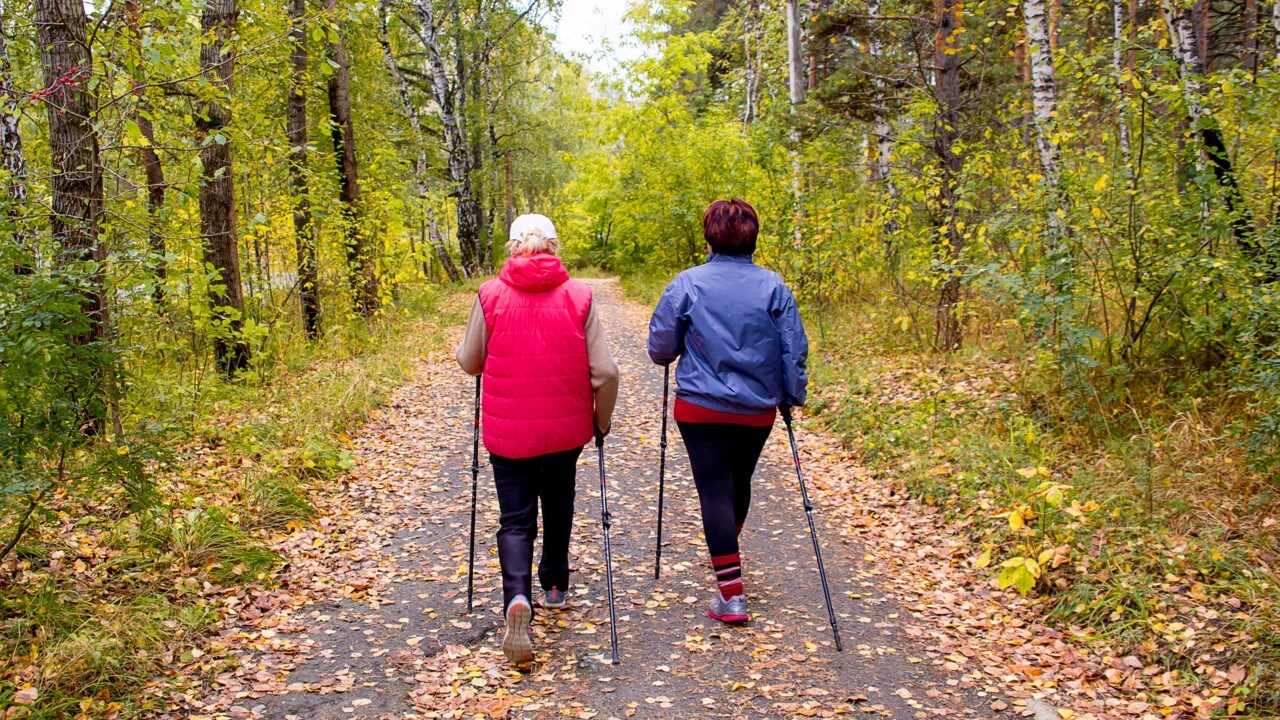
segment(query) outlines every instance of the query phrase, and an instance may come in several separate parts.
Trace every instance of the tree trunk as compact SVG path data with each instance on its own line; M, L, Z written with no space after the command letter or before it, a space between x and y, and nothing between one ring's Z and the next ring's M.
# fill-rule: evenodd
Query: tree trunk
M378 305L378 285L375 254L363 228L363 215L361 206L355 130L351 112L350 95L350 60L345 41L345 23L337 22L337 42L326 42L326 57L333 67L327 86L332 138L339 183L339 198L353 298L356 310L366 317L374 313ZM338 0L325 0L324 7L331 20L339 13Z
M33 4L43 73L44 101L48 120L48 140L52 167L50 232L58 247L56 262L60 267L81 269L87 262L95 265L85 278L76 280L77 290L83 296L82 308L87 321L85 328L70 339L75 346L92 346L106 340L108 315L104 294L106 252L100 237L100 221L104 208L104 190L98 137L94 127L97 111L97 95L91 88L93 65L87 34L88 20L81 0L38 0ZM94 374L94 387L70 389L85 406L85 430L93 435L102 430L107 417L109 375L99 371Z
M1216 182L1223 191L1223 200L1236 243L1250 260L1259 265L1259 270L1268 282L1280 279L1280 269L1270 262L1265 248L1258 240L1252 216L1244 200L1231 159L1220 128L1214 119L1203 112L1204 88L1201 78L1203 70L1197 50L1198 44L1190 13L1170 0L1165 0L1164 14L1171 39L1170 46L1179 65L1190 127L1199 135L1204 153L1211 164ZM1198 160L1198 165L1203 168L1203 160Z
M297 271L297 284L304 331L307 337L314 339L320 336L320 302L318 288L318 263L307 176L308 127L307 122L308 53L305 19L307 8L306 0L289 0L289 13L291 21L290 37L293 44L291 55L291 83L286 108L286 134L290 146L289 165L289 186L292 199Z
M1280 62L1280 1L1273 2L1273 25L1276 60L1276 62Z
M1060 37L1062 10L1062 5L1061 0L1048 0L1047 38L1049 51L1051 55L1057 55ZM1034 42L1029 37L1028 42Z
M1258 9L1257 0L1245 0L1243 11L1243 50L1241 58L1241 66L1252 76L1256 76L1257 71L1258 43Z
M799 121L799 106L804 103L807 90L799 0L788 0L786 8L786 27L788 46L789 92L791 123L789 135L791 144L792 169L791 188L794 206L793 233L793 242L797 247L801 244L803 236L804 209L803 200L803 172L800 155L801 145L803 139Z
M435 227L435 222L429 202L429 167L426 153L427 139L423 131L419 110L412 100L408 83L399 68L391 46L387 29L388 8L383 3L379 39L389 71L397 85L400 98L414 134L414 141L416 150L414 180L419 203L419 209L423 216L423 224ZM428 235L432 247L449 281L453 283L460 282L461 276L438 232L433 232Z
M514 181L514 173L510 149L504 153L504 176L506 201L505 214L506 224L508 228L512 225L517 216Z
M205 262L219 274L210 284L209 291L216 327L214 344L217 363L221 371L230 376L247 367L250 357L250 348L243 336L244 304L240 270L230 139L226 133L231 121L230 109L224 103L231 99L235 52L225 46L234 32L239 12L236 0L208 0L201 19L206 41L201 48L200 58L202 73L221 99L206 103L197 117L197 130L203 144L200 156L203 167L199 198Z
M6 202L6 214L11 227L11 239L16 255L13 267L14 272L21 275L29 275L34 273L36 262L35 252L23 218L28 198L26 181L27 177L25 158L19 126L20 114L7 45L8 27L0 13L0 162L6 173L4 193Z
M1041 168L1050 192L1056 195L1059 184L1059 170L1060 150L1053 135L1056 118L1056 83L1052 52L1050 45L1050 31L1045 10L1045 0L1024 0L1023 10L1028 42L1030 47L1033 114L1037 130L1037 143Z
M1120 108L1118 121L1119 139L1122 160L1128 173L1132 170L1132 149L1129 124L1128 99L1130 83L1124 79L1125 73L1124 61L1125 27L1124 21L1125 7L1125 0L1112 0L1113 19L1113 70L1115 77L1118 103Z
M760 79L760 73L758 64L753 54L753 42L759 42L756 36L756 29L759 23L758 15L759 11L757 0L747 0L744 9L743 43L744 55L744 68L745 80L743 112L743 132L747 130L756 117L757 111L757 98Z
M164 282L167 277L167 249L161 226L161 215L164 205L166 185L163 167L155 147L155 135L150 104L147 99L145 87L147 83L138 5L137 0L126 0L124 6L126 25L134 56L133 85L138 97L135 120L144 142L139 148L139 156L146 180L148 224L148 241L152 258L150 263L155 283L152 297L157 304L164 301Z
M961 287L960 256L965 242L958 228L956 183L962 168L962 161L953 148L959 122L960 89L959 84L959 45L956 40L960 32L958 7L960 0L935 0L935 33L934 82L938 111L934 126L934 152L938 162L939 182L937 223L940 240L939 259L946 269L935 310L935 346L946 351L953 351L959 348L963 339L961 323L957 315Z
M104 339L107 308L104 301L102 264L105 259L105 249L100 242L99 226L103 208L103 182L98 137L93 126L97 110L97 97L89 88L93 70L86 32L88 20L80 0L39 0L35 4L35 17L41 54L49 132L49 144L53 167L50 230L59 247L59 263L63 265L94 261L99 265L81 291L84 296L84 311L89 321L87 329L75 338L77 344L85 345Z
M1211 5L1209 0L1196 0L1191 8L1191 17L1194 30L1195 46L1201 73L1207 73L1211 69L1210 46L1210 37Z
M891 161L893 148L892 127L886 111L884 95L887 91L883 81L878 77L873 81L877 92L873 131L876 144L875 157L871 165L871 181L875 184L881 184L890 200L896 202L900 194L892 175ZM884 246L887 269L892 273L896 272L897 252L894 237L897 231L897 222L892 219L886 219L881 223L882 241ZM884 53L883 41L879 38L879 26L872 26L868 50L872 58L880 58ZM868 4L868 14L873 20L879 17L880 5L879 0L871 0Z
M457 210L457 237L461 252L463 269L468 276L478 273L479 209L473 193L468 139L464 117L455 107L455 89L449 80L440 46L440 28L430 0L415 0L415 10L421 25L419 34L429 63L433 97L442 121L444 141L448 159L446 175Z

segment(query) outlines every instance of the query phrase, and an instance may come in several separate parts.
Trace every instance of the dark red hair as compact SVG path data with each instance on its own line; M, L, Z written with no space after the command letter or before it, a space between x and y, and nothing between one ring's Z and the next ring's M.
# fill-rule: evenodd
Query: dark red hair
M704 213L702 220L704 235L713 252L725 255L752 255L755 251L759 228L758 217L753 207L743 199L735 198L729 200L718 200L712 203Z

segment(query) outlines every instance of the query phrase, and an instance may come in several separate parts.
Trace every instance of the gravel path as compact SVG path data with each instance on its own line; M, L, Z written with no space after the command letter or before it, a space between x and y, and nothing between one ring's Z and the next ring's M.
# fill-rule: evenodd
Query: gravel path
M493 539L498 513L487 465L481 471L476 612L465 615L472 385L442 348L430 348L415 375L352 441L358 468L342 487L316 495L320 520L277 540L276 549L290 560L280 588L227 600L231 611L211 649L205 690L180 697L184 716L292 718L404 717L759 718L856 716L901 718L991 717L992 689L963 663L968 655L931 630L944 615L892 581L903 564L889 558L895 538L873 548L861 537L869 525L850 486L831 479L833 443L800 423L800 438L811 487L845 651L835 652L783 426L777 425L756 475L753 507L743 534L744 568L753 621L743 628L725 628L703 615L713 585L687 461L672 425L662 578L653 578L661 369L649 363L643 349L648 310L623 298L614 282L593 282L623 379L615 431L606 444L621 663L610 665L595 448L584 452L579 474L570 610L535 612L535 665L526 675L506 668L499 647L501 591Z

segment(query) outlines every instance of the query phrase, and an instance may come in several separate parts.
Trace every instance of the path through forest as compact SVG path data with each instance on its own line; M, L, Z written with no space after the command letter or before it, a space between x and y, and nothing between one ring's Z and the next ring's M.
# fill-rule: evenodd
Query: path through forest
M595 452L585 452L580 468L571 608L562 612L535 611L535 667L526 675L505 668L499 646L501 591L493 540L498 512L486 463L481 476L476 613L465 615L472 384L453 363L451 348L427 348L416 374L352 441L358 467L342 485L314 496L321 518L278 539L275 549L289 560L280 587L228 599L229 615L207 651L207 677L175 700L171 716L276 718L417 717L761 718L847 715L896 718L993 717L1000 711L1056 716L1050 705L1026 698L1047 695L1056 706L1123 715L1131 706L1100 692L1090 680L1115 659L1092 659L1051 630L1033 623L1024 600L990 590L988 576L968 570L972 549L937 514L875 483L834 441L801 422L800 442L814 496L846 652L834 651L782 425L775 429L760 469L743 549L753 623L728 630L703 615L711 583L687 460L672 435L663 578L652 577L661 373L643 354L647 309L623 298L615 282L594 283L624 383L614 434L607 441L621 664L610 666Z

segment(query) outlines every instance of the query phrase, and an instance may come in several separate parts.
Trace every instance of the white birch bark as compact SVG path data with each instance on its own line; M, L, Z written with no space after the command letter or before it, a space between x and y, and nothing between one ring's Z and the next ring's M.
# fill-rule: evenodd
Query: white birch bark
M743 111L743 133L756 118L760 80L760 48L762 44L757 36L759 21L759 9L757 0L747 0L744 11L744 30L743 35L745 70L744 106Z
M1202 88L1200 78L1202 73L1190 11L1169 0L1164 0L1163 5L1165 19L1171 41L1170 48L1179 66L1183 83L1183 92L1189 118L1194 129L1198 129L1199 123L1202 113Z
M471 277L479 271L479 211L471 186L471 163L464 117L458 110L440 46L440 25L434 11L431 0L416 0L414 7L420 23L419 36L427 56L434 99L440 114L448 159L447 178L453 186L452 193L456 200L458 225L457 234L462 255L464 273Z
M1190 10L1173 0L1162 0L1162 9L1170 39L1170 49L1179 67L1183 89L1183 94L1191 129L1196 143L1200 144L1200 128L1203 111L1203 87L1201 81L1202 70ZM1203 152L1195 152L1197 175L1203 174L1206 168Z
M795 211L793 226L793 239L796 246L802 243L803 205L802 170L800 156L800 148L802 137L798 122L799 106L804 102L807 85L807 79L805 71L805 59L802 45L799 0L789 0L786 7L787 23L790 113L793 121L790 132L792 163L792 192Z
M1112 0L1113 16L1113 68L1116 79L1117 99L1120 109L1118 123L1120 148L1124 165L1129 169L1132 165L1132 156L1126 83L1124 79L1123 49L1124 45L1124 24L1125 0Z
M432 229L428 237L443 270L451 282L459 282L461 277L442 239L437 231L435 218L428 201L430 189L428 183L428 162L426 152L426 137L422 129L420 111L411 98L408 83L398 65L390 43L386 19L389 12L384 1L382 18L379 30L379 39L388 69L396 83L401 102L413 132L417 153L415 160L415 184L420 206L427 223Z
M1037 130L1037 144L1042 170L1047 184L1055 193L1059 183L1059 149L1053 133L1057 113L1056 100L1056 82L1050 43L1049 30L1044 0L1024 0L1024 18L1030 51L1032 83L1033 114Z
M0 164L6 172L4 194L8 203L7 212L16 229L12 232L11 241L33 255L31 260L36 261L35 248L29 243L29 234L21 220L27 201L27 171L19 124L20 110L14 85L6 39L7 27L4 22L7 9L0 2ZM26 275L35 269L20 263L17 271Z

